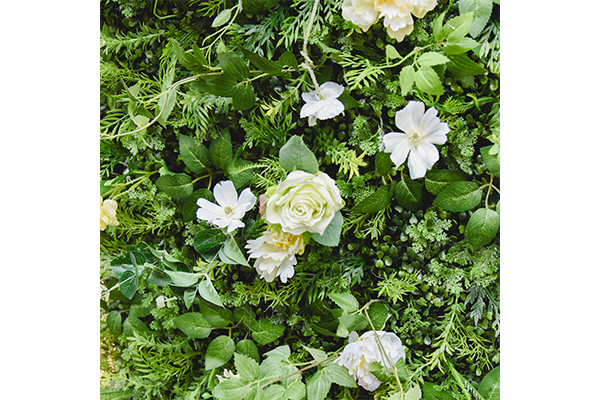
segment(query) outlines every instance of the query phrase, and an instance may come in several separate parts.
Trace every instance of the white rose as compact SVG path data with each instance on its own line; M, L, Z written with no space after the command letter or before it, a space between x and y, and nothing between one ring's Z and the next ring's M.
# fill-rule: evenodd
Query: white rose
M344 203L339 190L332 179L325 173L312 174L298 170L290 173L286 179L278 185L275 191L267 200L265 217L267 222L271 224L279 224L284 232L299 235L307 231L313 233L323 234L334 217L335 213L343 207Z

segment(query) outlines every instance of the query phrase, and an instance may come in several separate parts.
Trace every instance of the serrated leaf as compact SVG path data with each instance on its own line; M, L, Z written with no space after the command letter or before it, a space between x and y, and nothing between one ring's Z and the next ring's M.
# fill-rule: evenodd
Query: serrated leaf
M198 284L198 292L200 296L209 302L218 306L224 307L221 301L218 293L215 289L210 279L206 278Z
M341 308L348 313L352 312L357 311L359 307L359 303L357 299L353 295L349 293L327 293L328 297L333 301Z
M416 75L415 69L412 65L408 65L403 67L400 73L399 77L401 90L401 95L405 96L409 93L415 81Z
M223 10L216 16L211 25L211 27L219 27L223 25L228 22L231 17L232 9L227 8Z
M390 174L393 164L393 163L390 157L390 153L384 152L379 152L376 154L375 161L376 169L377 173L383 176Z
M417 87L424 92L430 94L435 95L439 95L443 94L443 88L440 80L437 74L434 69L429 66L421 66L418 70L415 75L415 82Z
M456 55L448 55L450 62L446 64L448 71L458 78L465 78L470 76L481 75L486 73L486 69L478 64L472 60L465 54L460 54Z
M247 383L242 381L238 378L231 378L225 380L217 385L214 389L212 393L217 399L222 400L241 400L245 398L249 393L251 389L250 387L251 383Z
M468 175L461 171L449 170L433 170L428 172L425 178L425 186L428 191L433 195L437 195L444 189L453 183L466 180L468 177Z
M307 399L314 400L324 400L326 397L331 387L331 381L328 376L325 376L322 370L316 372L307 382Z
M290 172L296 170L302 170L308 173L315 174L319 171L319 166L316 158L312 152L304 143L302 139L298 136L294 135L288 141L280 150L279 155L281 167Z
M248 339L243 339L236 343L236 352L243 354L249 357L258 363L260 361L258 348L252 340Z
M496 235L500 226L500 216L496 211L489 209L482 208L472 214L467 224L465 233L468 243L475 249L476 249L490 242Z
M189 309L193 303L196 293L196 289L186 289L183 296L184 303L186 307L186 309Z
M304 349L308 351L316 362L321 362L326 360L327 358L327 354L325 351L308 347L309 346L301 345L305 348Z
M156 186L162 191L173 198L184 198L189 196L193 191L193 186L192 182L191 177L186 174L180 173L182 174L167 175L159 177L156 182Z
M480 203L482 196L482 192L479 187L475 182L467 182L463 181L453 183L441 191L434 200L433 205L444 209L448 211L465 211L475 207Z
M423 195L423 189L422 185L415 181L403 176L401 180L396 184L395 191L395 197L399 204L404 208L410 211L415 211L419 209Z
M107 325L109 329L114 336L118 336L121 334L122 328L122 317L120 312L118 311L111 311L107 316Z
M432 52L428 52L423 54L417 59L417 63L422 66L431 66L443 64L449 62L449 59L443 55L439 53Z
M357 213L374 213L382 210L389 205L391 196L390 191L390 184L381 187L374 193L368 196L353 207L350 211Z
M255 329L252 333L252 338L260 345L264 345L272 342L282 336L285 329L283 325L274 323L267 319L262 319L258 321Z
M469 13L466 13L459 16L451 19L446 22L442 28L440 36L447 39L451 43L457 43L464 38L469 31L473 18L473 12Z
M306 393L306 387L304 383L300 380L296 380L296 381L289 385L286 389L285 395L287 399L296 400L302 400L304 397Z
M192 172L199 173L206 171L206 168L209 163L208 149L197 139L184 135L179 135L179 147L180 155L184 163Z
M311 237L316 242L325 246L334 247L338 245L340 241L342 225L343 225L343 217L340 211L337 211L332 220L322 235L316 233L312 233Z
M259 365L256 361L249 357L245 355L238 353L234 353L234 364L237 372L242 380L253 381L257 379L259 374Z
M209 324L214 328L225 328L232 322L233 318L232 312L225 308L207 304L203 303L200 303L200 307L202 315Z
M208 337L212 331L211 326L204 318L200 313L194 312L189 313L185 313L173 318L173 322L175 326L191 338L195 338L202 339Z
M420 400L422 396L421 390L417 385L409 390L405 393L404 400Z
M498 366L492 370L484 377L479 386L478 390L480 394L484 400L500 400L500 367Z
M492 14L493 0L459 0L459 11L461 15L469 12L473 12L473 20L468 32L474 38L480 34L487 24Z
M496 155L490 154L490 150L492 149L493 145L492 145L481 148L480 150L483 160L490 174L496 176L500 176L500 166L498 163L498 159Z
M233 53L227 52L217 52L219 63L225 74L229 76L233 79L237 81L242 81L248 78L250 74L248 66L244 60L239 56Z
M335 363L330 363L323 369L323 373L331 382L343 387L356 388L357 386L356 380L349 374L348 369L339 365Z
M272 384L267 387L264 391L266 400L285 400L289 397L285 396L286 390L283 386L277 384Z
M171 279L170 285L178 287L189 287L195 284L199 279L197 274L189 273L178 271L171 271L166 270L164 271Z
M250 266L242 252L235 241L232 237L228 237L224 245L219 252L219 258L225 263L229 264Z
M235 343L229 336L221 335L214 339L208 346L206 351L205 368L207 371L221 366L228 362L234 354L235 348Z
M395 47L389 44L387 44L385 49L386 53L386 57L390 59L394 59L401 58L400 54L398 52Z
M212 141L209 148L209 158L212 163L218 168L223 171L227 171L233 157L233 150L231 142L221 137L218 137Z
M232 95L233 105L234 109L242 111L252 108L254 106L256 98L252 85L243 85L236 88Z
M432 27L433 33L432 31L435 40L438 41L442 39L441 36L443 21L445 16L445 12L443 12L435 19Z

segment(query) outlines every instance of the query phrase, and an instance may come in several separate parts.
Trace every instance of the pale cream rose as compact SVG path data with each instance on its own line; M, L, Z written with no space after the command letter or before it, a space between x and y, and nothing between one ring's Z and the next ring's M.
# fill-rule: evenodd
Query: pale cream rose
M119 224L116 217L116 210L118 205L116 201L108 199L104 201L100 195L100 228L103 232L108 225L117 226Z
M343 207L344 203L339 190L332 179L326 174L321 172L313 174L298 170L290 173L285 181L281 182L267 201L265 217L267 222L271 224L280 225L283 231L295 235L299 235L305 232L323 234L337 212Z

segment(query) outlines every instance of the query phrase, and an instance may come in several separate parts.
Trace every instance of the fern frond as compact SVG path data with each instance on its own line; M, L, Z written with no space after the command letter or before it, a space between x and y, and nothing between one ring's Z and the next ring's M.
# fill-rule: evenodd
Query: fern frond
M340 171L345 174L349 172L349 176L348 179L352 179L353 175L358 176L360 175L358 167L363 167L367 165L363 160L365 153L363 153L359 156L357 156L355 150L351 150L346 147L344 142L327 150L326 154L330 155L334 163L340 166Z
M106 55L111 55L119 53L122 48L124 56L131 56L137 48L144 50L148 46L159 40L166 32L162 29L154 31L146 25L142 25L139 31L123 34L117 30L113 31L110 30L108 25L104 25L101 30L100 41L100 50Z

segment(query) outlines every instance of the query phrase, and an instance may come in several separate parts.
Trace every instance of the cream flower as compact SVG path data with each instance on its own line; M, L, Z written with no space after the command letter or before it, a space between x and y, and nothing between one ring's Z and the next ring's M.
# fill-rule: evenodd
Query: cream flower
M408 158L408 165L411 179L423 178L426 173L439 159L439 152L434 144L444 144L447 139L446 135L449 131L448 125L439 121L436 108L429 108L426 113L423 102L410 101L406 107L395 114L395 124L404 132L392 132L384 135L383 140L386 152L391 153L390 157L398 168Z
M116 226L119 225L116 216L116 210L118 206L117 202L109 199L105 200L102 199L102 196L100 196L100 228L103 232L108 225Z
M252 193L249 188L244 189L238 198L237 192L232 181L224 181L216 184L213 192L217 205L203 198L197 199L197 204L200 208L197 211L197 218L204 220L220 228L227 227L227 232L230 232L245 225L241 220L245 213L253 207L256 201L256 197Z
M393 372L393 367L400 358L405 358L405 352L402 344L400 340L395 334L383 331L368 331L359 338L356 332L352 332L349 337L350 344L346 345L339 357L334 361L340 365L346 367L358 382L360 386L369 391L374 391L380 386L381 382L369 370L369 366L373 363L377 363L389 372ZM381 342L383 350L387 356L382 355L380 347L376 339L376 334Z
M249 250L249 258L256 258L254 267L261 277L270 283L278 276L283 283L286 283L288 278L291 278L295 274L294 266L297 262L295 254L303 254L305 245L302 235L294 235L283 232L275 232L265 231L262 236L254 240L249 240L245 248Z
M427 12L432 10L437 4L437 0L410 0L413 6L412 14L418 18L423 18Z
M285 181L281 182L266 203L265 217L267 222L275 225L279 224L284 232L299 235L307 231L314 233L323 234L335 215L345 204L335 183L327 174L320 172L315 175L299 170L290 173Z
M334 82L326 82L319 86L322 97L320 98L317 92L302 93L302 98L306 103L302 108L300 114L300 118L309 117L309 126L314 126L317 119L322 120L329 119L334 117L341 113L344 114L344 106L342 102L337 99L344 91L344 87Z
M343 18L353 23L361 28L365 33L379 18L379 12L375 10L374 0L345 0L342 5L342 14Z

